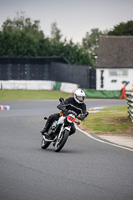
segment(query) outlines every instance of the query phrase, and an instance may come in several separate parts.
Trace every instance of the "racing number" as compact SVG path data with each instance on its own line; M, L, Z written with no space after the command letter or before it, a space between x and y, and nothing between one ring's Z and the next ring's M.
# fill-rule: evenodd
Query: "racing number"
M68 115L67 119L73 122L75 121L75 118L74 118L69 115Z

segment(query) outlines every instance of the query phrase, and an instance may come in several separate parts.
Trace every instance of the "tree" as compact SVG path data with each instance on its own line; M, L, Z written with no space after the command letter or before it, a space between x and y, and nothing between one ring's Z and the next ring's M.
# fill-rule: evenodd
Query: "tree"
M77 44L74 44L72 40L72 38L69 42L65 43L64 44L64 45L61 52L60 52L63 57L67 58L67 60L69 60L71 64L80 65L84 65L95 66L94 60L92 56L88 53L88 51L81 47Z
M29 18L25 18L24 16L17 13L17 15L13 20L8 18L3 24L2 26L2 30L0 33L0 56L10 56L17 57L30 56L34 57L39 55L39 50L40 52L39 45L39 41L44 40L44 35L42 31L40 30L39 25L40 21L38 20L33 21Z
M83 65L87 65L94 66L94 60L88 51L77 44L74 44L72 40L68 41L67 41L66 37L63 42L62 37L62 36L61 32L57 26L56 22L53 23L51 27L51 38L45 37L45 36L42 30L40 30L40 22L41 21L37 20L34 21L29 18L25 18L25 16L23 15L17 14L17 16L12 20L13 19L8 19L3 23L2 27L2 31L0 31L0 56L21 57L35 57L54 56L65 57L72 64Z
M51 39L55 42L60 42L60 41L62 37L61 30L57 27L57 23L55 21L53 24L52 22L51 29Z
M2 27L2 31L5 32L23 31L27 31L26 32L31 34L37 37L44 37L43 31L40 30L40 21L38 20L34 20L34 21L29 18L25 18L24 14L18 12L16 16L13 20L9 18L3 23Z
M108 35L121 36L133 36L133 21L132 20L127 22L126 23L122 22L119 24L115 26L114 25L114 29L108 32Z
M85 36L82 40L82 47L87 50L89 50L87 51L93 55L97 54L96 53L96 51L99 39L99 36L102 35L102 31L101 31L97 28L93 29L91 29L90 35L88 31Z

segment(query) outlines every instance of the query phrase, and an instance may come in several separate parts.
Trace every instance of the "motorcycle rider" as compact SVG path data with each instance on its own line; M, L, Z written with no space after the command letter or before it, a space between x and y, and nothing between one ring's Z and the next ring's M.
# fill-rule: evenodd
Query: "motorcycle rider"
M76 115L82 114L84 114L77 117L77 118L81 120L83 120L87 117L88 113L86 110L86 104L84 103L85 95L84 91L81 89L77 89L74 94L74 97L67 98L66 100L60 103L57 107L58 109L63 111L64 113L68 111L66 110L69 110L69 107L72 105L78 108L78 110L74 111L78 114ZM42 135L44 135L48 138L52 136L49 136L47 132L51 125L54 121L59 119L60 115L60 113L56 113L51 115L50 115L48 119L47 120L45 127L40 131ZM69 135L71 135L75 133L76 129L74 125L74 123L71 128L71 131ZM72 111L72 108L71 109Z

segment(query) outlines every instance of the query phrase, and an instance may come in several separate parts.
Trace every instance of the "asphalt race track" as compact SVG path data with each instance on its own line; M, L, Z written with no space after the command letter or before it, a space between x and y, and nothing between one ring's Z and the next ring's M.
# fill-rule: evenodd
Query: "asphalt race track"
M58 153L54 152L54 149L52 145L46 150L42 150L40 147L41 139L40 131L44 124L43 116L47 116L51 113L58 112L56 106L59 101L10 101L4 102L0 101L0 105L10 105L12 110L6 111L0 111L0 200L50 200L133 200L133 152L98 142L88 137L79 131L69 138L64 148ZM91 100L86 101L88 107L105 106L112 106L126 104L126 100Z

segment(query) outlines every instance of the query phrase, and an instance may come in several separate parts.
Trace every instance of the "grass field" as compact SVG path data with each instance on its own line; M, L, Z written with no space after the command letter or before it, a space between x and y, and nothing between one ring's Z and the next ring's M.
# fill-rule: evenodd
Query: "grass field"
M128 117L128 112L127 114L128 109L127 105L122 105L124 106L118 106L107 108L100 110L102 112L94 113L90 113L86 120L83 123L84 128L89 130L87 131L91 132L90 131L94 133L100 134L123 135L133 136L133 124L129 118Z
M54 89L54 91L40 90L0 90L0 100L36 100L53 99L59 99L61 97L66 98L70 96L70 94L63 92L59 91L55 91Z
M114 135L119 134L124 135L133 136L133 124L128 117L128 113L127 112L128 110L127 105L123 105L125 106L119 106L107 108L100 110L102 112L94 113L90 113L87 118L82 124L81 126L86 130L99 134L110 134ZM60 97L67 98L71 96L69 93L67 93L59 91L51 91L37 90L39 91L33 90L0 90L0 100L36 100L55 99L59 99Z

